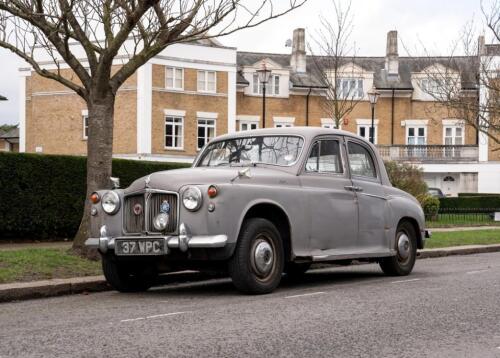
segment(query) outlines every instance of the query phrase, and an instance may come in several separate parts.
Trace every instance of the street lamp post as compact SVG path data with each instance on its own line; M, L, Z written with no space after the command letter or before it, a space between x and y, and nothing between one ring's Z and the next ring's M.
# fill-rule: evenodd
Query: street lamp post
M369 136L369 139L372 144L374 144L374 132L375 134L374 122L375 106L377 102L378 98L380 94L374 89L376 88L372 88L372 89L369 93L368 91L368 96L371 106L371 124Z
M262 105L262 111L263 123L262 127L265 128L266 121L265 120L265 113L266 115L265 106L266 85L269 80L271 72L272 71L266 68L265 62L263 62L261 68L257 70L259 82L259 85L262 85L263 100Z

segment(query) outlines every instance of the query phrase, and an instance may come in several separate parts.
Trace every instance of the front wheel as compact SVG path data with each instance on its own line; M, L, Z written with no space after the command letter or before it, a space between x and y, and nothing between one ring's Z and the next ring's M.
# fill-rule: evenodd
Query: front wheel
M155 269L149 266L128 264L121 262L117 262L113 257L102 255L102 266L104 275L108 283L116 290L122 292L139 292L148 290L154 283L158 275Z
M404 276L410 274L414 266L416 258L417 248L416 232L413 226L409 222L405 221L398 225L396 232L395 248L396 252L395 256L384 258L380 261L380 266L384 273L391 276Z
M253 218L245 221L238 238L238 242L233 255L229 261L228 269L233 282L236 288L242 292L250 294L263 294L272 292L280 283L284 265L284 253L283 246L279 232L271 222L262 218Z

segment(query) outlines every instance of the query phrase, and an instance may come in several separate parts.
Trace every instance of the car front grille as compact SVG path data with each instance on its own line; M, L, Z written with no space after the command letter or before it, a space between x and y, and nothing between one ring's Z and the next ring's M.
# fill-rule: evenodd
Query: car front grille
M136 234L144 232L153 233L158 233L152 224L155 216L159 214L162 203L166 201L169 205L170 209L168 213L169 217L168 225L164 233L173 233L177 230L178 208L178 195L175 193L153 192L148 192L141 194L135 194L124 197L124 210L123 214L124 226L124 232L131 234Z

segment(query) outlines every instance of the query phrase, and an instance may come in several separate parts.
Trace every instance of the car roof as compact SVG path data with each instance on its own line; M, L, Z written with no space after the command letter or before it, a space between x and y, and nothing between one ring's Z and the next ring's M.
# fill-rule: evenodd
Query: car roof
M339 135L348 136L360 139L366 142L364 138L358 136L350 132L341 130L318 127L312 127L299 126L295 127L270 128L241 131L223 135L217 137L216 140L226 140L249 136L274 135L298 135L303 137L307 140L311 140L319 135Z

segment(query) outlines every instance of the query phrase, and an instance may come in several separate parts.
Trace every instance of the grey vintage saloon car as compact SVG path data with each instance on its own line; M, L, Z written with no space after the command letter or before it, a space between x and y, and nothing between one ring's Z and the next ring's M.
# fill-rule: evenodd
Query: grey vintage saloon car
M85 244L100 250L104 274L108 282L118 291L137 291L149 289L159 274L183 269L223 269L228 271L236 288L247 293L258 294L272 292L279 284L283 273L290 275L302 274L315 262L349 263L352 259L378 262L385 273L391 275L406 275L411 272L415 262L417 248L422 249L429 234L425 229L423 212L415 197L391 186L382 161L375 147L365 140L348 132L323 128L296 127L247 131L216 137L200 151L191 168L157 172L137 180L126 189L103 190L92 194L91 223L91 236Z

